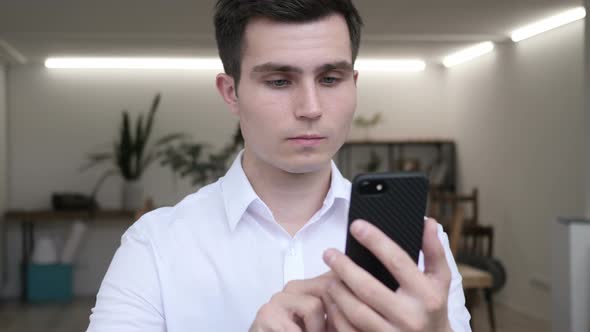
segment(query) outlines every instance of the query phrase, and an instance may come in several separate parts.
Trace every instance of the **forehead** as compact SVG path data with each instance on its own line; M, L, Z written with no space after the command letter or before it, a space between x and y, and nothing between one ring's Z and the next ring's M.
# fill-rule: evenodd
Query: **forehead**
M345 61L352 62L352 53L349 32L345 19L340 15L330 15L315 21L300 23L285 23L263 18L252 19L245 28L242 57L242 70L247 69L264 62L277 62L302 67L315 66L338 61Z

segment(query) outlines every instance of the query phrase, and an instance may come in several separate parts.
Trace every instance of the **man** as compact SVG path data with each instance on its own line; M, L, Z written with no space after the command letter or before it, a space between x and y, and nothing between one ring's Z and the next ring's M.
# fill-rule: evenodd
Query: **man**
M226 72L217 76L216 85L223 99L240 121L246 146L224 177L186 198L174 207L162 208L144 216L126 232L101 286L88 331L469 331L469 315L465 308L460 277L441 228L432 220L426 220L421 258L418 266L393 242L377 229L364 221L356 221L350 228L355 237L378 257L401 284L394 293L343 255L347 225L347 212L351 187L330 160L346 140L356 106L356 84L358 77L353 65L359 48L361 20L350 0L218 0L215 19L217 43Z

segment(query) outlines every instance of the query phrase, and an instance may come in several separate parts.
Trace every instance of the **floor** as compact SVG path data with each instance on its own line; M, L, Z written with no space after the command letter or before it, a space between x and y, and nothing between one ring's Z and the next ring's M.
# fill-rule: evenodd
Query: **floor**
M6 303L0 306L0 331L6 332L81 332L87 328L90 309L94 304L94 298L78 298L70 304L38 305L29 305L25 306L18 303ZM497 323L497 332L517 332L525 331L550 332L550 323L528 317L500 305L496 305ZM479 305L472 314L475 332L490 332L485 306Z
M496 325L496 332L522 332L526 331L545 332L551 332L551 326L550 321L541 320L524 315L509 308L501 305L495 305ZM474 332L491 332L485 303L482 302L471 312Z

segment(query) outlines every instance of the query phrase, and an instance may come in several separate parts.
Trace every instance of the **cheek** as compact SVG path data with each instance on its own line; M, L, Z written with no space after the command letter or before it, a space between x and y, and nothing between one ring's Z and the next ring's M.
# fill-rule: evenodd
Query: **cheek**
M252 96L249 101L246 101L240 105L240 118L246 121L258 123L259 127L263 127L262 123L273 123L277 125L277 121L285 116L284 111L285 107L285 103L283 103L279 100L275 98L275 99L256 98L256 96Z
M341 126L347 125L351 123L356 109L357 104L356 91L348 91L345 93L340 93L336 95L332 95L328 97L326 105L329 105L329 112L333 121Z
M251 141L257 141L257 144L263 144L273 141L268 139L268 136L272 135L280 130L281 124L285 122L285 113L284 111L286 106L283 100L274 96L266 96L262 93L251 93L246 99L242 98L239 102L239 116L244 132L244 136Z

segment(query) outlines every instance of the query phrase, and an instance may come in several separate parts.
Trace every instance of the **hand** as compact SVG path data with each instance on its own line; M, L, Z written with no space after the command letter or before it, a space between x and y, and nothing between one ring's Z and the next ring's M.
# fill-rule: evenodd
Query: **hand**
M448 294L451 278L451 273L446 260L444 250L437 235L437 223L432 219L428 219L425 223L423 239L423 250L425 261L425 272L420 272L416 264L406 252L377 228L366 221L358 220L351 225L351 232L354 237L377 257L400 284L398 290L394 292L352 261L349 257L333 249L325 250L324 259L338 279L330 282L326 306L329 327L341 331L451 331L447 315Z
M281 292L274 295L271 300L260 308L252 325L249 330L251 332L272 332L277 331L294 332L298 331L303 332L324 332L326 329L326 313L322 299L325 294L329 283L334 280L333 273L329 272L312 279L290 281Z

